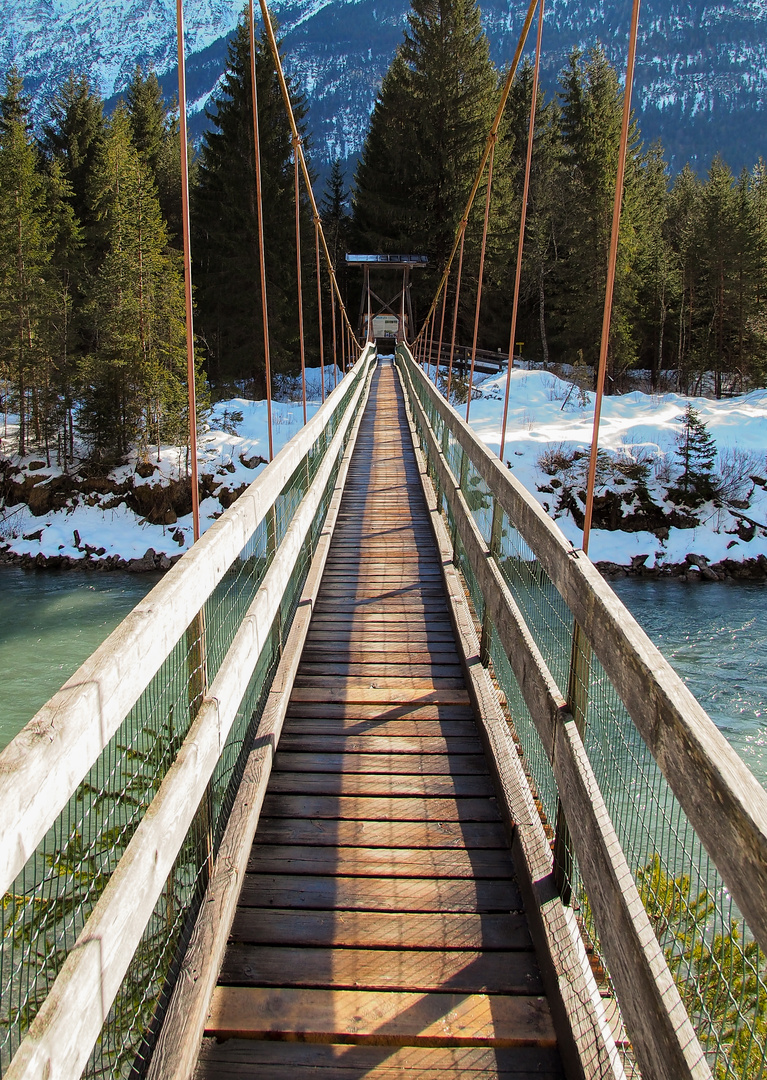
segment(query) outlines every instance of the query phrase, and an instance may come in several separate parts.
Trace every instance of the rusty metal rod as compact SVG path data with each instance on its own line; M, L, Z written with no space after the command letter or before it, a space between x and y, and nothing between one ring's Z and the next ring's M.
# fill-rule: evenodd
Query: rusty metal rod
M268 444L269 461L273 460L273 442L270 343L268 317L263 216L262 182L256 75L255 27L253 0L249 0L249 22L252 98L252 108L257 214L262 315L264 346L266 392L267 396Z
M177 0L177 28L180 156L182 207L183 260L184 268L188 398L192 509L194 542L200 538L199 487L197 452L197 427L194 339L189 198L187 116L183 4L183 0Z
M297 265L297 288L299 333L301 368L303 413L303 423L307 423L306 379L305 368L305 349L303 315L302 291L301 252L300 222L299 163L296 138L293 142L294 150L294 188L295 210L296 253Z
M467 222L465 219L461 224L460 243L460 251L456 285L455 305L454 308L451 344L450 350L446 391L446 399L449 405L450 399L453 361L456 338L459 303L463 263L465 230Z
M631 101L636 55L640 0L633 0L621 133L614 200L612 226L601 337L592 438L589 463L586 504L582 545L584 552L588 553L588 548L593 511L599 427L608 353L619 235L631 108Z
M470 373L467 397L466 412L466 421L468 424L471 400L480 314L483 280L490 205L492 190L492 183L495 143L494 138L488 160L488 176L479 268L478 282L472 345Z
M322 296L320 254L319 227L319 223L316 219L314 223L315 230L316 271L317 277L318 311L319 336L320 358L321 384L321 401L324 402L325 396L324 355L323 321L322 308Z
M544 9L544 0L540 0L537 34L535 63L534 67L526 160L517 255L510 335L509 355L499 456L503 461L505 445L508 410L513 362L513 351L516 334L524 241L534 140L537 103Z

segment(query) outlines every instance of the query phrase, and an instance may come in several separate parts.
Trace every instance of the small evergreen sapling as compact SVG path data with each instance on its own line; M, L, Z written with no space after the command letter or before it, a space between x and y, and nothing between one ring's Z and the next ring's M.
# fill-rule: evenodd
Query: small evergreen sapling
M676 448L675 453L682 470L677 480L677 485L669 490L669 494L673 501L692 507L696 507L717 495L713 472L714 464L717 454L715 441L695 408L688 402L683 415L677 419L683 427L676 437Z

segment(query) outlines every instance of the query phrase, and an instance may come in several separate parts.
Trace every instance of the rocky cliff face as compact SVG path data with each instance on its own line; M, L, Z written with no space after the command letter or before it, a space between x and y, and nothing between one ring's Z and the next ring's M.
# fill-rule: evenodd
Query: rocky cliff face
M766 152L763 130L767 100L767 0L728 0L727 4L700 0L645 0L642 11L635 103L646 141L661 136L675 167L691 159L702 169L719 150L736 171ZM0 0L1 25L0 62L4 68L15 62L24 75L38 114L44 114L46 101L69 70L87 71L107 99L120 93L136 63L153 64L171 95L176 78L175 3L167 0ZM316 155L321 166L336 157L352 157L359 151L380 80L402 35L409 0L280 0L272 5L280 24L290 69L308 94ZM630 0L549 0L545 28L546 55L544 84L550 93L556 89L557 75L573 46L587 47L599 38L619 70L624 68ZM204 105L222 73L227 37L241 9L240 0L185 0L190 108L198 112L200 130ZM484 0L483 17L496 63L503 64L512 54L526 6L524 0Z

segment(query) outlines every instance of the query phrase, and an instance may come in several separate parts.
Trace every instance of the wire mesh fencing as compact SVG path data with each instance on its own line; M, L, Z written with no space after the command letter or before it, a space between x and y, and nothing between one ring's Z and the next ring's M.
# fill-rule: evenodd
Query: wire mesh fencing
M178 753L210 684L218 671L341 424L346 423L346 431L312 521L208 787L107 1018L83 1076L140 1077L148 1060L208 879L242 773L250 742L257 728L323 524L354 418L346 413L357 383L350 380L320 432L244 545L114 734L5 896L0 913L0 1076L5 1072Z
M473 456L456 437L455 415L445 402L436 403L411 359L398 350L397 362L408 369L414 391L442 455L489 550L577 724L588 758L644 905L715 1080L759 1080L767 1075L767 960L619 696L555 585L476 467L482 448ZM576 856L569 843L552 767L496 629L485 615L485 598L460 538L449 502L440 489L436 452L416 408L412 410L430 476L453 539L455 556L479 621L483 623L483 639L493 674L504 696L533 795L555 852L563 899L573 906L585 938L609 983L609 974Z

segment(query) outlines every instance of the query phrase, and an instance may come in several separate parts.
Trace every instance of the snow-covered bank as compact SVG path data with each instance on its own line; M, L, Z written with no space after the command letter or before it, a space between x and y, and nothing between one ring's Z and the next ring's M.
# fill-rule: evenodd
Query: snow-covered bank
M186 450L173 446L154 447L142 463L134 452L126 463L97 478L86 466L74 476L64 476L57 466L48 467L38 452L23 459L9 453L15 428L10 423L0 463L0 562L52 568L153 570L168 568L193 542L190 483L186 480ZM201 480L201 528L204 532L264 468L268 457L267 403L237 398L215 405L199 441L198 457ZM275 454L298 432L304 421L301 400L273 402L273 442ZM307 370L308 418L320 407L320 370ZM332 390L334 383L332 368L326 368L326 389Z
M689 399L673 393L654 395L637 392L604 399L600 429L601 458L596 494L597 526L591 530L590 557L608 573L639 566L658 573L687 566L693 576L708 566L719 567L703 576L738 575L738 565L757 576L767 576L767 390L761 389L739 397L718 401L705 398ZM592 435L594 396L548 371L515 369L512 378L504 458L519 480L537 497L575 547L580 545L587 457ZM712 474L722 493L692 510L673 502L668 495L681 470L677 449L685 408L691 402L716 444L717 457ZM506 373L482 379L470 409L470 426L492 451L499 452ZM652 526L638 529L643 521ZM465 404L457 407L464 416Z
M670 496L680 472L677 444L688 399L675 394L651 395L638 392L605 399L600 436L603 451L590 554L605 572L683 573L706 578L748 576L767 577L767 389L727 400L691 399L715 444L717 496L691 509ZM142 463L134 457L105 477L95 478L85 470L78 478L65 477L35 454L21 461L11 456L0 460L0 561L42 566L125 567L136 570L166 568L192 543L191 497L183 451L165 445ZM504 458L520 481L537 497L575 547L580 545L585 470L593 417L593 396L549 371L514 369ZM216 405L200 442L199 459L202 479L201 524L204 531L263 469L268 453L266 402L235 399ZM499 451L506 374L483 379L470 409L470 424L494 453ZM298 432L303 420L300 400L273 404L273 428L275 453ZM310 416L319 408L319 372L309 372ZM333 385L332 371L326 371L328 389Z

